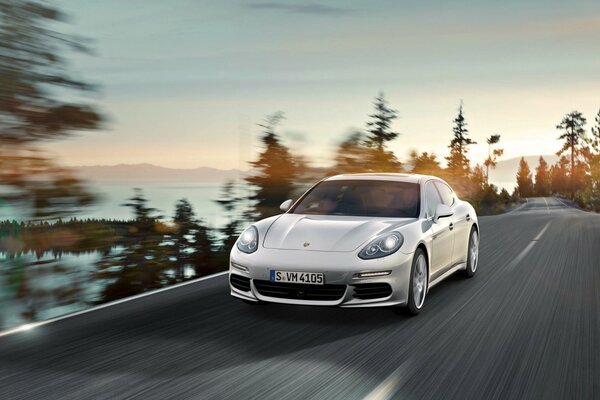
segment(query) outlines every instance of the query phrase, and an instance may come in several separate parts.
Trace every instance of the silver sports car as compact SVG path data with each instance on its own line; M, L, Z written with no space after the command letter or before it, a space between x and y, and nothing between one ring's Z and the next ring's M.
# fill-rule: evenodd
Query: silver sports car
M476 212L470 204L459 199L447 183L437 177L411 174L350 174L331 177L318 182L295 202L288 200L281 205L283 214L264 219L247 228L240 236L230 254L230 286L232 295L253 304L264 302L307 305L324 305L348 307L405 306L414 315L421 310L429 289L456 271L462 270L467 278L476 274L478 259L479 230Z

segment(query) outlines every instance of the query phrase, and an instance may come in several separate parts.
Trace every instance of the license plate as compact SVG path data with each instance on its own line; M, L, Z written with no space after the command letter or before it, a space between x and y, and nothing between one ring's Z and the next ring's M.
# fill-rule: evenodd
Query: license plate
M270 282L283 282L294 283L309 284L324 285L324 273L289 272L291 271L279 271L271 270L270 273Z

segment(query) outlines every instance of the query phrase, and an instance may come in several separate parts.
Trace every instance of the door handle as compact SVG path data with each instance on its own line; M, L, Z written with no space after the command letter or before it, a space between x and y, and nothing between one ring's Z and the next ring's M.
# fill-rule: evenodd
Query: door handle
M454 224L451 222L449 225L449 230L453 230L454 228Z
M471 220L471 218L470 214L467 214L466 216L466 220L469 221Z

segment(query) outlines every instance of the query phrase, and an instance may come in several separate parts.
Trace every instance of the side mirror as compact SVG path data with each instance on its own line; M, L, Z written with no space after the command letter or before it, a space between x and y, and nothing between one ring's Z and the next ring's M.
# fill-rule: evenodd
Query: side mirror
M290 208L293 202L293 200L291 199L289 199L285 201L280 205L280 209L285 212L287 212Z
M435 214L433 218L433 223L437 223L440 218L451 217L454 213L451 207L444 204L438 204L436 208Z

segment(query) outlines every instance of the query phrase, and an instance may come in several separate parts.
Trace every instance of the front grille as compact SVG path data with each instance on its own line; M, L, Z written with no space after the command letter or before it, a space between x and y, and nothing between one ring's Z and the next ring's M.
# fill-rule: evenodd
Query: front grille
M254 284L258 292L263 296L279 298L303 300L328 301L334 301L342 298L346 289L346 285L310 285L291 283L272 282L268 281L255 279Z
M239 290L244 291L250 291L250 279L241 275L231 274L230 277L230 282L233 287Z
M367 283L365 284L358 284L354 285L354 297L356 298L365 300L370 299L382 298L390 296L392 294L392 290L391 286L387 283Z

